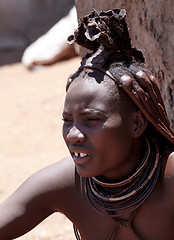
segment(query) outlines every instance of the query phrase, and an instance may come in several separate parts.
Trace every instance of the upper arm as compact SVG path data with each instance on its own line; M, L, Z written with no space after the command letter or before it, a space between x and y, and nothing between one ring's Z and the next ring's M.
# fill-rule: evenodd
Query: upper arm
M61 211L63 206L66 205L66 196L72 193L72 188L74 179L73 168L69 160L64 160L43 169L34 174L23 183L11 196L0 205L0 239L4 240L8 239L12 239L21 235L30 230L44 219L55 211L59 210Z
M174 218L174 190L173 192L174 186L174 152L172 152L169 156L167 160L165 171L165 182L164 182L166 187L165 188L165 193L167 201L165 201L169 203L170 214L171 213Z
M165 175L166 177L170 177L173 178L174 176L174 152L172 152L169 156L167 160L165 171Z

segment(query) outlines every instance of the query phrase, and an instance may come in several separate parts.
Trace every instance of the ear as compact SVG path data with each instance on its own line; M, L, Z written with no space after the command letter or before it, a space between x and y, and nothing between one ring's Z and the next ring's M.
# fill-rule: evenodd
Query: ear
M134 112L133 117L133 137L138 138L136 137L140 137L143 134L146 129L147 125L147 120L144 116L140 110L138 110Z

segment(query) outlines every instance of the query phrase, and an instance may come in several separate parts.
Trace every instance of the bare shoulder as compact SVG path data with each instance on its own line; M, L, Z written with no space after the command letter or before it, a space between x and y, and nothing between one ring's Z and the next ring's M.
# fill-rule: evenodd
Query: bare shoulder
M70 157L63 159L39 171L31 177L33 185L35 185L37 189L35 190L40 192L39 193L38 195L42 202L44 203L45 207L48 207L54 211L59 211L63 213L68 213L72 211L71 209L73 204L73 203L78 202L77 201L79 194L79 190L80 178L75 169L75 165L71 157ZM70 198L71 200L71 205L70 202Z
M75 174L76 176L75 169L75 165L71 158L69 157L68 157L50 165L40 170L34 174L27 180L35 189L41 193L45 193L55 191L59 192L57 191L61 190L61 194L62 193L68 189L69 190L74 187L75 181Z
M170 178L174 178L174 151L172 151L167 157L167 159L165 171L165 176Z
M48 166L38 171L29 177L11 196L8 200L15 202L20 202L23 206L27 206L29 203L33 202L36 207L41 208L47 208L52 209L56 209L61 211L62 206L66 206L66 200L68 196L72 195L75 183L75 176L76 176L74 163L70 158L66 158Z
M73 190L78 177L75 171L75 167L73 162L70 158L66 158L40 170L27 179L12 195L0 204L0 211L1 215L0 220L0 239L13 239L29 231L44 219L54 212L57 211L66 212L70 213L71 209L70 199L75 202L75 191Z
M45 177L48 182L51 181L56 181L57 183L57 180L61 181L65 181L74 177L75 167L75 165L71 158L72 157L67 157L52 164L38 171L35 175L45 179Z
M168 212L169 215L173 217L174 215L174 190L173 192L174 186L174 152L171 148L169 151L164 152L162 160L162 172L161 176L162 178L160 182L160 185L157 186L161 188L157 188L158 190L158 196L161 200L161 202L166 210L166 214Z

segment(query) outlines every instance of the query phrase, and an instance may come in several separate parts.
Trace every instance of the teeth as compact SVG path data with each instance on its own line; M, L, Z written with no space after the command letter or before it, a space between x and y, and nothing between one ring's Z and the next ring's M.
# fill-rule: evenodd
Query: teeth
M75 152L74 155L75 153L75 157L78 157L78 153Z
M88 155L86 154L80 153L80 157L84 157Z
M89 154L79 153L74 152L75 157L84 157L88 155Z

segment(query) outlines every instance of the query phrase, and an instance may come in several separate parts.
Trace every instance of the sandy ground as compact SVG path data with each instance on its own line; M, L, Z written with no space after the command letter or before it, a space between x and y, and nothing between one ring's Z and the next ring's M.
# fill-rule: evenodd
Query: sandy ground
M79 65L80 58L73 58L73 59L63 62L32 72L28 71L21 63L0 67L0 131L1 135L0 140L0 201L2 201L7 197L28 177L33 173L41 168L61 159L69 154L62 139L61 130L62 121L61 114L63 106L63 101L65 94L65 88L66 80L70 73L76 70ZM54 214L26 235L19 238L21 240L37 240L41 239L46 240L74 240L72 224L61 214Z

